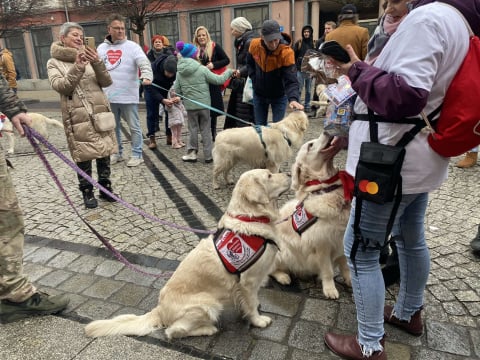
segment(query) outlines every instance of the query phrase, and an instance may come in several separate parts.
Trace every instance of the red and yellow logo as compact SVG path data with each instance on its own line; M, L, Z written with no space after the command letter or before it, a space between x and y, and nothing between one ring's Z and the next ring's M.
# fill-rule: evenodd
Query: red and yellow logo
M361 180L359 183L358 187L361 192L365 192L369 194L374 195L378 193L379 189L379 187L377 183L372 181L366 180Z

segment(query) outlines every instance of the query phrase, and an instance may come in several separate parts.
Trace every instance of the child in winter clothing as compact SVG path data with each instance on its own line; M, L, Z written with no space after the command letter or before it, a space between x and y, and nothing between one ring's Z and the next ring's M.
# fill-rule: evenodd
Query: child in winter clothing
M187 113L183 104L179 96L178 98L175 93L174 87L171 87L168 93L168 99L172 100L172 104L165 106L165 110L167 111L169 120L169 127L171 131L172 135L172 148L177 149L184 147L185 143L181 139L181 133L183 125L187 116Z
M232 74L232 69L227 69L223 74L219 75L212 72L205 66L200 64L197 60L198 49L192 44L179 41L175 44L180 55L177 68L177 76L174 85L176 94L186 97L185 106L187 113L187 122L189 133L187 144L187 154L182 157L182 160L186 162L196 162L198 149L198 134L201 134L203 145L204 159L206 163L212 163L212 139L209 108L211 104L209 88L209 84L222 85Z

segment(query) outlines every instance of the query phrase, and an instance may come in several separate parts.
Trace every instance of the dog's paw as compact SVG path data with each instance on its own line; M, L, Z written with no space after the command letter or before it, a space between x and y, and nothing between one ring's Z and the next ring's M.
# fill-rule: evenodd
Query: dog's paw
M283 285L290 285L291 283L291 277L286 273L278 271L273 273L272 276L277 282Z
M263 315L257 315L259 316L252 317L250 320L253 326L261 328L265 328L266 327L272 323L272 319L270 317Z
M332 284L333 285L329 285L323 286L323 293L326 298L331 299L338 299L339 297L339 293L335 286Z

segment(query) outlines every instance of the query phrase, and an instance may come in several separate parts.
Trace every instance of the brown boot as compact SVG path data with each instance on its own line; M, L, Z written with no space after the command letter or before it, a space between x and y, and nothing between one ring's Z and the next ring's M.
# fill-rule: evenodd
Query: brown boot
M172 135L167 135L166 142L167 145L172 145Z
M364 356L356 335L345 335L330 333L326 333L324 337L325 343L330 350L339 356L346 359L357 360L364 360L368 359L373 360L387 360L387 356L385 350L381 351L376 351L369 356ZM384 347L384 337L379 343Z
M417 336L421 336L423 333L423 324L421 316L421 309L414 313L409 321L399 320L393 313L393 306L387 305L384 308L384 319L385 323L387 323L397 327L407 332L412 335Z
M151 136L149 137L150 143L148 144L148 148L152 150L157 148L157 146L155 136Z
M456 163L456 165L454 166L461 168L469 168L475 166L477 162L478 157L478 153L476 152L467 152L465 158Z

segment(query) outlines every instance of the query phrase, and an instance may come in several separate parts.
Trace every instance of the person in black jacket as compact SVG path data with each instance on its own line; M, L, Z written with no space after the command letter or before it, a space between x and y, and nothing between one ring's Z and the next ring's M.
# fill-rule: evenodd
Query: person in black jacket
M145 86L145 95L147 115L147 135L150 141L148 148L154 150L157 146L155 136L156 127L158 127L158 117L160 105L165 106L171 104L171 100L168 99L168 91L175 80L177 67L177 60L174 55L160 54L152 64L152 69L154 78L152 85ZM165 123L168 124L167 113Z
M254 112L253 105L242 102L243 91L248 73L246 60L251 39L259 37L259 35L253 31L251 23L245 17L237 17L231 21L231 33L235 38L234 45L236 53L236 69L230 84L231 92L227 108L227 113L246 121L244 122L239 121L227 116L225 120L224 129L230 128L247 126L251 123L254 123Z
M313 29L311 25L305 25L302 29L302 39L296 41L293 47L295 55L295 61L297 69L297 77L299 84L300 95L304 86L305 88L305 93L304 104L305 112L310 112L310 108L311 92L312 82L311 75L307 72L302 72L301 67L304 55L308 50L315 49L315 43L313 39Z

